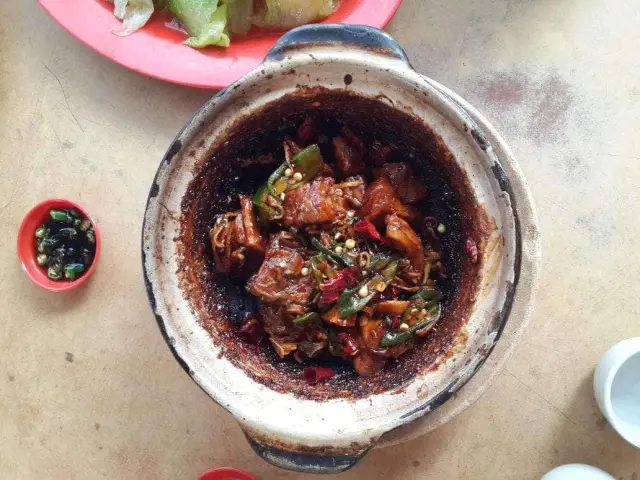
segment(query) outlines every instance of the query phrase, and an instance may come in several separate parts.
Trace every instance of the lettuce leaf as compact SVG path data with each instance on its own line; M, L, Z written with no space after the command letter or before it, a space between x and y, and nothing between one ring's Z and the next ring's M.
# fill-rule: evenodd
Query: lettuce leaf
M228 10L229 30L234 34L246 35L251 26L251 23L254 11L253 5L254 1L252 0L225 0Z
M167 4L171 12L188 32L190 36L184 43L192 47L201 48L211 45L227 47L230 43L230 38L227 32L227 5L218 5L218 0L168 0Z
M154 12L153 0L108 0L114 4L114 14L118 19L122 20L122 27L113 32L120 36L127 36L136 31L146 24Z
M256 12L253 23L259 27L273 29L284 30L321 20L337 10L340 4L340 0L264 0L264 6L260 11Z

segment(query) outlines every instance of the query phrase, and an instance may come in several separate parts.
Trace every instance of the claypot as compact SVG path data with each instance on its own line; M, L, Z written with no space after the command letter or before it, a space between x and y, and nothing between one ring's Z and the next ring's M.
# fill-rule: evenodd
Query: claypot
M315 25L302 27L285 34L258 68L212 98L179 133L160 165L148 198L143 229L143 266L150 302L160 327L177 360L202 389L236 418L255 451L265 460L282 468L317 473L335 473L351 467L378 442L397 441L421 434L452 418L478 398L510 354L528 323L538 274L539 248L537 220L527 185L508 147L486 120L463 100L444 87L414 71L402 49L385 32L362 26ZM437 329L418 350L407 354L373 378L363 378L346 371L330 382L309 386L300 380L300 366L274 358L267 345L260 347L242 345L232 324L252 304L247 294L213 274L206 235L214 214L230 210L239 191L252 189L265 179L244 167L244 160L268 149L277 130L300 121L308 114L345 123L366 140L377 139L402 151L429 185L434 207L449 215L449 258L457 273L445 313ZM471 239L479 247L476 262L464 245Z

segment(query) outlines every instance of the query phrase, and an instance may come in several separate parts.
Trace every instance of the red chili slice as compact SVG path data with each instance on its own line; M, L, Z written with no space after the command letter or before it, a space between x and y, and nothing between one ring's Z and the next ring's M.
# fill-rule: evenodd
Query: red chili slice
M343 356L348 357L356 355L358 352L358 347L355 341L352 336L348 333L342 333L337 336L343 346Z
M303 370L303 378L308 384L313 385L319 382L328 380L332 378L334 374L333 370L329 368L321 367L308 367Z
M339 272L343 277L345 281L347 288L350 288L354 286L358 283L360 271L359 267L354 266L343 269Z
M365 234L370 238L377 241L383 242L383 238L372 223L367 220L361 220L353 226L354 230L359 233Z
M297 135L300 140L306 144L308 144L312 142L316 136L316 128L314 120L310 117L306 117L305 119L298 129Z
M465 247L465 252L473 264L477 263L479 253L478 248L476 243L473 239L469 238L466 240Z
M346 284L343 276L339 274L335 278L331 279L324 283L323 287L322 292L318 301L318 304L320 307L328 305L337 300L341 294L346 288Z
M251 316L247 316L239 330L239 334L246 342L257 345L264 339L265 333L262 323L258 320Z
M399 327L401 323L401 318L398 314L398 316L393 317L391 324L390 329L393 330Z
M325 282L318 303L320 307L328 305L336 301L345 289L357 285L359 274L359 267L350 267L342 270L332 279Z

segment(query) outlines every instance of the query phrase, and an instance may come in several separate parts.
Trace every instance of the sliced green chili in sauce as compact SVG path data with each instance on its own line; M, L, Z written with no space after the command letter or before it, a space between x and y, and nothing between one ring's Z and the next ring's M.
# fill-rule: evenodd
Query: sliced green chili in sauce
M429 329L433 327L440 317L441 313L441 308L439 303L434 304L436 305L430 304L432 305L428 312L428 316L426 319L412 327L408 330L403 332L401 331L397 331L387 332L380 341L380 347L385 348L392 347L403 343L411 339L415 333L421 330ZM408 310L414 308L423 308L427 304L423 304L419 306L410 307Z
M307 326L313 324L320 323L321 319L320 315L315 312L309 312L299 316L294 319L293 322L296 326Z
M384 270L373 278L368 278L355 287L344 291L339 298L337 303L341 318L346 318L364 309L373 299L380 292L377 288L381 282L385 287L380 290L384 291L395 277L399 268L399 261L393 261L384 268ZM360 297L360 289L366 286L369 292L365 297Z
M354 262L345 255L339 254L333 251L321 243L320 240L315 237L310 239L312 246L322 253L339 263L346 267L354 266Z
M36 261L41 267L46 268L47 276L53 280L65 280L73 281L83 274L90 266L94 260L96 238L90 220L83 217L74 209L65 210L59 209L53 209L48 212L50 218L46 223L39 226L34 233L37 254Z
M267 181L254 195L253 200L254 204L258 210L259 216L262 222L266 222L273 221L278 219L278 211L267 203L267 197L271 196L275 202L282 203L281 194L291 191L312 180L323 167L324 162L319 146L314 144L302 150L295 155L291 161L291 165L285 162L278 167L269 177ZM296 173L300 173L303 178L299 181L294 183L293 176ZM284 174L288 168L292 168L293 172L291 177L287 178Z

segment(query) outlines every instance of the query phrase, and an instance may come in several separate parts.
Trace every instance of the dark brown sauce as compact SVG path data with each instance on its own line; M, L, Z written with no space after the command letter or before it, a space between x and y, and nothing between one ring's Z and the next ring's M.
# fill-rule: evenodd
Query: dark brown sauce
M238 120L225 136L219 138L209 158L199 169L183 201L182 232L178 241L184 258L181 276L183 288L204 326L225 349L228 358L255 379L276 390L289 391L303 397L318 399L341 397L359 398L372 393L396 389L435 362L452 344L465 320L468 306L477 288L474 272L478 267L465 260L464 242L468 236L482 237L476 226L484 223L474 221L480 214L466 181L442 142L421 122L379 101L345 92L314 88L286 96L252 115ZM447 227L447 233L441 236L441 254L448 276L438 282L438 287L445 295L445 314L433 331L418 348L386 366L384 370L368 378L359 377L348 362L334 360L330 363L336 374L330 382L309 386L302 379L303 366L292 360L280 360L267 343L257 346L244 343L236 335L236 326L247 313L257 309L256 299L245 291L243 283L215 273L208 236L216 215L239 207L238 194L252 195L283 159L281 143L285 135L292 134L307 115L312 116L328 140L320 145L326 158L332 158L330 140L346 125L369 146L375 140L394 147L393 160L409 162L428 187L430 196L418 206L422 213L436 218ZM267 154L273 154L274 164L251 166L244 160Z

